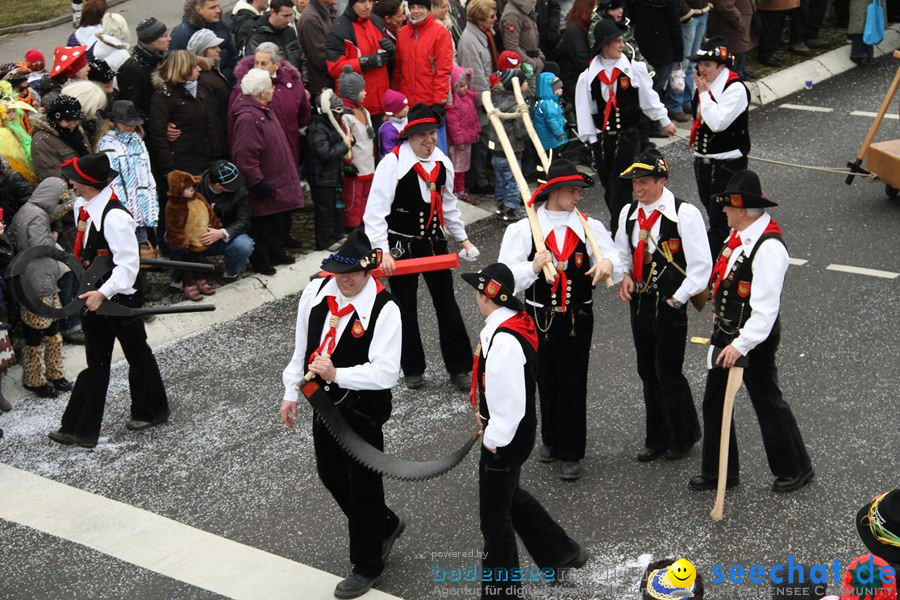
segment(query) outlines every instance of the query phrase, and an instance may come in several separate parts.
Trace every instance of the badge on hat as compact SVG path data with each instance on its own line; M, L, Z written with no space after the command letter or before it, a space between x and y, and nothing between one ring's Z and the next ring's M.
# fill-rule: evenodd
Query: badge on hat
M492 299L496 297L499 292L501 288L501 284L495 280L491 279L486 283L484 291L484 295Z

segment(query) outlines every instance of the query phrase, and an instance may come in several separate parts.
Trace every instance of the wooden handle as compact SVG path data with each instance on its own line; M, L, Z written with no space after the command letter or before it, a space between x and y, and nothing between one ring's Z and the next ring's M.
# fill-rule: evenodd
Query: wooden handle
M744 368L735 366L729 370L722 414L722 420L716 496L714 505L709 515L713 520L722 521L724 514L724 503L727 480L727 476L729 452L729 445L731 433L731 424L735 397L742 383Z
M513 78L513 90L524 126L535 149L537 155L541 163L545 175L549 176L550 160L546 152L541 143L529 114L521 89L518 78ZM578 215L584 229L586 237L593 253L595 264L599 264L603 257L592 231L589 226L586 218L581 212L576 209ZM612 287L613 283L611 277L608 277L605 282L607 288Z
M539 226L534 208L530 205L531 193L502 124L499 119L491 99L490 92L486 90L482 94L482 102L491 123L494 128L519 189L527 217L529 221L536 251L540 252L546 250L544 238ZM544 277L550 285L558 278L558 273L552 262L543 266Z
M869 130L857 154L856 158L860 162L864 160L870 146L899 87L900 87L900 68L898 68L893 80L884 98L878 113ZM898 53L894 53L896 59Z

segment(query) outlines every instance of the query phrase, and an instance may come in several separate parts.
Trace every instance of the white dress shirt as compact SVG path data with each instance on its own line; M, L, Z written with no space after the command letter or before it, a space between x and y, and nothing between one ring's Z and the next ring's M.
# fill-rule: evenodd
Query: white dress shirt
M529 288L541 275L535 274L529 256L533 247L533 240L529 220L523 219L508 226L502 240L498 261L508 265L515 277L517 294ZM575 211L548 211L545 202L539 205L536 212L540 228L546 239L552 230L557 244L557 251L562 250L566 236L566 230L571 228L582 241L586 241L584 228ZM588 216L588 223L604 259L609 259L613 266L613 279L622 277L622 263L611 236L602 223ZM593 261L593 251L590 244L586 243L588 257Z
M499 307L485 319L485 324L480 333L482 353L485 358L485 369L484 378L485 396L490 416L483 435L483 445L490 449L507 446L515 436L518 426L525 414L526 406L526 387L524 374L525 356L519 341L510 333L501 332L494 336L498 326L518 313L505 307Z
M400 354L402 341L400 312L395 302L389 300L382 309L377 319L369 350L369 361L360 365L336 368L335 383L346 390L382 390L392 388L398 381L400 370ZM339 310L351 302L364 329L368 330L377 291L375 279L371 277L361 292L351 299L342 295L333 277L322 288L322 279L315 279L306 286L299 301L295 335L295 348L291 361L282 373L285 390L284 400L297 401L299 396L295 386L303 380L308 364L307 347L309 316L312 309L323 301L326 296L335 296ZM336 342L340 345L344 331L351 320L352 314L341 318L336 329ZM327 316L322 329L316 333L320 344L329 330Z
M107 204L113 193L112 187L108 186L90 201L77 197L74 208L77 221L80 210L83 206L88 214L87 226L83 240L83 248L87 243L91 226L105 238L111 253L114 265L108 279L97 289L108 299L118 294L130 295L136 292L134 285L140 266L140 258L136 232L137 224L127 210L110 210L104 221L102 217Z
M786 273L789 266L789 255L783 243L774 239L768 239L762 243L755 256L751 267L753 275L750 296L751 315L739 332L739 336L731 343L744 356L769 337L780 309L780 298ZM726 274L731 272L739 256L743 255L749 257L764 231L771 221L771 217L766 213L749 226L739 233L742 244L731 253L727 267Z
M467 237L456 197L453 193L454 172L452 162L437 146L428 159L418 159L407 141L400 144L398 156L391 151L383 157L376 168L363 219L366 233L373 247L381 248L385 252L389 252L387 218L390 213L399 180L411 170L417 161L430 173L437 161L443 162L446 177L442 197L443 201L442 205L445 229L453 240L459 242L465 241ZM431 205L431 193L426 183L417 175L423 203Z
M728 128L743 112L747 110L749 101L745 86L741 84L733 84L726 89L725 84L727 83L730 72L726 67L710 85L708 91L699 94L699 104L701 121L707 125L713 132L721 132ZM702 154L695 151L693 156L717 159L729 159L742 157L742 153L738 148L722 153Z
M662 219L666 218L676 223L686 261L685 279L673 295L674 299L682 303L687 303L689 299L702 291L708 286L712 268L712 260L705 225L700 211L690 203L683 201L677 213L675 209L675 197L668 188L664 188L660 198L648 205L640 205L648 218L655 209L663 214L651 228L646 251L651 252L656 250L660 241L659 234ZM640 227L635 223L630 241L627 239L626 222L631 205L626 205L620 214L615 242L625 273L631 273L634 249L639 242ZM630 219L636 221L638 213L637 209ZM614 279L617 284L622 279L620 274L618 280Z
M640 109L651 121L657 121L664 127L669 125L668 111L653 88L653 84L645 63L638 61L632 62L623 55L617 60L602 59L599 55L592 60L587 69L580 74L576 85L575 98L577 133L582 142L595 143L599 134L593 116L598 113L598 106L591 93L591 84L602 69L610 76L615 67L630 78L632 86L638 89ZM608 86L603 85L601 91L603 99L608 101ZM613 88L617 89L618 83L614 81Z

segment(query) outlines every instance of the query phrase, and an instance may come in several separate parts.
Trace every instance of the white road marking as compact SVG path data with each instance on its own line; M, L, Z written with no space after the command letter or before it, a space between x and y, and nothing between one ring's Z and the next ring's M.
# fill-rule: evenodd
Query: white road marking
M802 105L787 103L783 103L785 104L780 105L780 108L785 108L795 110L829 113L834 111L833 108L813 106L807 105Z
M118 559L229 598L255 600L295 599L332 600L334 587L341 578L320 570L195 528L132 506L50 480L0 463L0 487L3 491L3 501L0 505L0 519L12 521L88 547ZM395 596L372 590L365 597L374 600L397 600Z
M802 266L808 263L808 260L804 259L793 258L789 258L789 264L793 266Z
M849 114L852 116L857 116L873 118L877 117L877 113L873 112L863 111L854 111ZM895 120L900 119L900 115L891 113L886 113L883 118L889 119L893 119Z
M900 273L896 273L887 271L858 267L835 264L830 264L825 270L829 270L875 277L890 279L894 279L900 276Z

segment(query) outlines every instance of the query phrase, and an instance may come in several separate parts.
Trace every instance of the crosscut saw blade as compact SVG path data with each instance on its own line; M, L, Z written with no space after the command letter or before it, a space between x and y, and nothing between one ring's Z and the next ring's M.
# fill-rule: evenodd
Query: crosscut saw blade
M435 478L451 470L463 460L480 436L480 430L475 432L463 446L454 452L439 458L426 461L413 461L391 456L379 450L360 437L348 424L330 397L314 380L300 386L300 390L315 410L318 417L343 449L354 459L365 467L379 474L395 479L407 481L421 481Z

